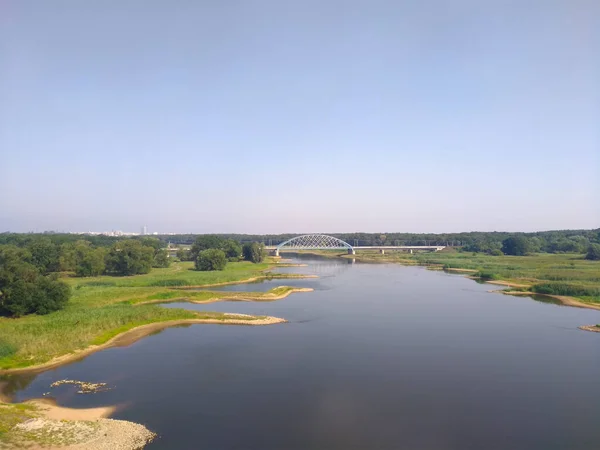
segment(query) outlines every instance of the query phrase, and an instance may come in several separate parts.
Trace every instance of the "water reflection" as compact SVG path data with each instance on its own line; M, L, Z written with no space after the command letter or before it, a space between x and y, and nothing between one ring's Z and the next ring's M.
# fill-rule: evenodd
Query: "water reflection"
M329 261L296 259L310 267L288 268L303 273L333 270L334 275L306 281L322 286L322 290L296 294L277 302L226 302L203 305L185 304L164 306L286 317L290 323L264 327L207 325L171 328L126 347L109 349L92 355L83 360L18 382L15 376L10 387L17 401L43 396L51 383L62 378L107 383L114 389L87 396L61 390L51 391L61 406L85 407L128 403L115 417L145 424L161 436L149 449L171 449L352 450L356 449L501 450L552 450L596 448L600 438L600 407L598 334L577 331L577 325L600 322L598 311L561 307L525 298L488 293L490 285L480 285L464 277L416 267L358 264L338 272Z

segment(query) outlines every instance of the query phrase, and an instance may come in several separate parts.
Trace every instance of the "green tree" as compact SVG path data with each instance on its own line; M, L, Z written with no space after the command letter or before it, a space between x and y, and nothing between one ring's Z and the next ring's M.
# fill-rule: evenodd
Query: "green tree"
M60 271L69 271L67 272L75 271L76 261L75 243L68 242L61 245L60 250L59 263ZM86 241L80 241L83 242L88 242Z
M600 260L600 244L592 243L589 247L585 258L588 260L593 260L597 261Z
M83 277L99 276L105 272L106 268L106 261L105 263L107 252L105 248L99 248L93 249L89 246L80 246L76 252L76 263L75 270L76 276Z
M231 259L236 260L242 255L242 246L237 241L230 239L226 239L228 240L223 241L221 248L224 252L227 258Z
M264 245L256 242L248 243L243 245L243 255L245 260L250 261L254 263L259 263L263 261L264 257Z
M0 314L17 317L32 313L45 314L63 308L71 294L69 286L62 281L58 280L56 274L49 276L40 275L40 269L27 260L32 258L30 252L13 246L0 246Z
M219 271L224 269L227 263L227 259L225 254L222 250L218 249L208 249L200 252L195 262L195 266L196 270L203 271Z
M180 261L193 261L190 250L187 250L183 248L179 248L176 253L177 259L178 257Z
M55 272L60 270L59 253L59 247L46 237L40 237L32 239L28 244L27 247L31 253L32 257L31 262L43 273Z
M116 243L112 246L106 259L106 267L107 271L116 275L131 275L149 273L154 262L154 249L151 247L143 246L139 240L124 240Z
M160 268L164 268L169 267L171 262L169 256L168 251L165 249L160 249L155 252L154 259L154 263L153 267Z
M531 247L527 237L519 235L515 235L517 236L512 236L502 241L502 248L501 250L504 254L509 255L521 256L530 253Z
M190 252L190 256L192 260L196 261L199 255L203 250L212 249L221 249L223 245L224 240L220 237L215 235L200 235L195 241L191 248Z

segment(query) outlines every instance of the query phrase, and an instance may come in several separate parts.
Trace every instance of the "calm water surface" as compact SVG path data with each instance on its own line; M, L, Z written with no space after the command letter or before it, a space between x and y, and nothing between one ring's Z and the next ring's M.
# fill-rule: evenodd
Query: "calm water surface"
M279 285L314 287L315 292L295 294L281 301L265 303L227 302L206 305L170 304L165 307L272 315L288 319L290 323L265 327L200 325L167 329L127 347L106 350L73 364L35 376L9 379L18 402L48 392L63 406L82 407L117 404L124 405L115 417L144 424L161 435L148 449L275 450L423 449L427 450L472 449L600 449L600 335L577 330L576 326L600 322L600 312L488 293L495 286L478 284L461 276L396 265L349 264L345 261L302 259L309 267L281 269L290 272L319 274L319 279L279 280L224 288L239 290L266 290ZM78 395L72 386L50 389L51 382L65 378L109 383L113 390L91 395Z

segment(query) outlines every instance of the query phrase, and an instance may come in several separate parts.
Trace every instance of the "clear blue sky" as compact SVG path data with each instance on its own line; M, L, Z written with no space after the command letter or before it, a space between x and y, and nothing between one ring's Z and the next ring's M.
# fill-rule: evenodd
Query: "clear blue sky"
M196 232L396 231L425 232L591 228L600 226L600 2L596 0L371 0L233 1L101 0L0 0L0 230L139 230L145 223L151 231Z

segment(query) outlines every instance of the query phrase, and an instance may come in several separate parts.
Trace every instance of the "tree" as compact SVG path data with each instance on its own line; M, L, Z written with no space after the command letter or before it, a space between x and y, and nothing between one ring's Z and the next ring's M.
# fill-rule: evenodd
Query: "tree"
M593 260L597 261L600 260L600 244L592 243L589 247L585 259L589 260Z
M227 258L237 260L241 256L242 252L242 247L237 241L230 239L223 241L221 249L223 250Z
M76 276L83 277L99 276L105 272L106 266L105 262L107 251L103 248L99 248L93 249L88 246L80 246L76 252L76 261L75 270Z
M208 249L200 252L195 262L195 266L196 270L203 271L208 271L223 270L227 263L227 259L225 254L222 250L216 249Z
M160 268L165 268L170 266L170 260L168 252L166 249L160 249L155 252L154 258L154 262L153 267Z
M124 240L116 243L112 246L106 260L106 268L108 272L118 275L131 275L149 273L154 261L154 249L151 247L143 246L139 240Z
M59 253L59 247L46 237L41 237L31 240L26 247L30 250L32 257L31 262L43 273L55 272L60 270Z
M245 260L250 261L254 263L259 263L263 261L264 257L264 245L256 242L248 243L243 245L243 255Z
M63 308L71 294L70 287L62 281L58 280L56 274L49 276L43 276L38 268L28 261L32 255L26 250L17 248L13 246L0 246L0 314L17 317L32 313L45 314Z
M516 235L508 238L502 241L502 247L501 251L507 255L511 255L520 256L528 254L531 250L531 247L528 238L520 235Z
M179 248L176 253L177 259L178 257L180 261L193 261L190 250L187 250L183 248Z
M220 237L215 235L200 235L195 241L191 248L190 252L190 256L192 260L196 261L198 256L203 250L212 249L221 249L223 245L224 240Z

